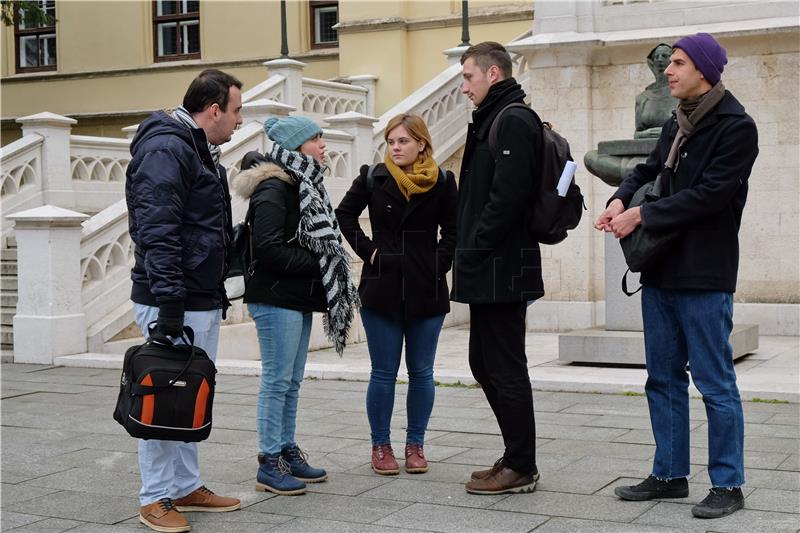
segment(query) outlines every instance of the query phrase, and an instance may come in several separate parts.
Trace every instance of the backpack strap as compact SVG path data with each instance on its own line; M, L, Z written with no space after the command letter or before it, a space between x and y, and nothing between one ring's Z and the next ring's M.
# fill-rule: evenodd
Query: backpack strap
M519 108L524 109L533 114L536 123L543 127L544 124L536 112L532 108L522 103L516 102L506 106L500 110L492 121L487 138L490 150L493 156L496 156L497 146L497 141L500 118L507 110L514 108Z

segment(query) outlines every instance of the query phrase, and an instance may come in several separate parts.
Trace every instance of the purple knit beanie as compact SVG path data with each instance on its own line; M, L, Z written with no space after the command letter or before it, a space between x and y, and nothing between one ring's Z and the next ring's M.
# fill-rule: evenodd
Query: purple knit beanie
M707 33L697 33L697 34L684 37L675 42L672 49L679 48L685 52L693 62L695 66L712 86L718 83L727 61L726 50L715 40L713 36Z

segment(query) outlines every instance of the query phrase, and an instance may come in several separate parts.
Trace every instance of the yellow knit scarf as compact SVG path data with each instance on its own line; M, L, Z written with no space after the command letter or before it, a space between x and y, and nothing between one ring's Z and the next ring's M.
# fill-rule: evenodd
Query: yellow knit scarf
M439 171L437 164L431 156L421 161L419 159L414 163L410 175L405 172L392 161L390 155L387 153L384 160L385 165L395 180L399 189L406 199L409 200L412 194L420 194L428 191L435 185L438 179Z

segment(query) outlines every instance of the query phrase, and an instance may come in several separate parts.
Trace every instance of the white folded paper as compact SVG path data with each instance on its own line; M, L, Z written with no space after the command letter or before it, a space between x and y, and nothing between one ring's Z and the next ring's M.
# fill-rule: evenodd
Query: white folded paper
M571 183L577 167L576 163L572 161L567 161L565 166L559 179L557 186L557 191L559 196L565 197L569 188L570 183Z

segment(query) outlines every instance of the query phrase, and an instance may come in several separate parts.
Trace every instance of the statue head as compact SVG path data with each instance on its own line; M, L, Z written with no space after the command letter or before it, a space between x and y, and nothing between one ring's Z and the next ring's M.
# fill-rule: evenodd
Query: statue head
M648 66L658 82L663 78L666 82L666 76L664 72L670 62L670 57L672 53L672 46L664 43L660 43L650 51L647 57Z

